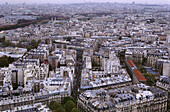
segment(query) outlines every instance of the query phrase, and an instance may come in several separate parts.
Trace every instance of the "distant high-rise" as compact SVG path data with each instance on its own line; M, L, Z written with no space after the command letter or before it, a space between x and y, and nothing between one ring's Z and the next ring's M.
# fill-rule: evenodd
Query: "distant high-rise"
M23 2L22 5L26 5L26 2Z
M7 5L8 5L8 2L4 3Z

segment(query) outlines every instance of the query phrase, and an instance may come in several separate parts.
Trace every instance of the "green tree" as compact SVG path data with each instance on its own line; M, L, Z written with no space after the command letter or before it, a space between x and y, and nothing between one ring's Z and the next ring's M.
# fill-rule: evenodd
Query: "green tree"
M57 109L56 112L66 112L64 108L62 107L61 107Z
M9 65L8 58L8 57L4 55L5 56L0 57L0 67L7 67Z
M32 39L31 44L33 47L36 46L37 43L34 39L33 41Z
M9 56L8 59L8 63L10 63L14 62L14 58L13 58Z
M5 36L4 36L0 38L0 42L4 42L5 40Z
M27 48L27 51L29 51L33 48L30 46L25 47Z
M15 45L8 40L9 41L4 41L3 44L4 47L11 46L11 47L15 47Z
M38 45L41 41L42 40L38 40Z
M77 108L73 108L71 112L80 112Z
M14 84L12 84L13 88L13 90L16 90L18 87L18 82Z
M64 97L64 99L61 103L62 105L66 104L69 100L73 101L75 103L74 99L71 97Z
M57 102L55 101L51 101L49 106L53 105L53 104Z
M66 112L71 112L73 108L76 108L76 106L74 102L70 100L66 102L68 103L65 104L65 108Z
M51 103L50 101L50 106L48 107L52 110L56 110L61 107L62 107L61 104L60 104L56 102L52 101Z
M154 75L148 73L144 73L145 78L147 79L146 83L151 86L155 85L156 81L155 77L154 76Z
M141 74L142 73L147 73L146 68L142 67L140 67Z

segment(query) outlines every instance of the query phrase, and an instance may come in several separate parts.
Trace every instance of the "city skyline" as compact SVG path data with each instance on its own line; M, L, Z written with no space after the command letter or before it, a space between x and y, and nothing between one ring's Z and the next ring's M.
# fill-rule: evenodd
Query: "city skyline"
M19 4L23 3L32 4L36 3L37 4L44 4L48 3L55 4L64 4L77 3L92 2L97 2L102 3L106 2L115 3L115 2L120 3L131 3L133 2L139 4L137 3L147 4L145 3L150 4L170 4L170 0L162 0L160 1L156 0L158 1L152 0L139 0L141 1L135 0L104 0L106 1L100 0L68 0L70 1L65 0L61 1L57 0L48 0L50 1L42 0L35 0L37 1L31 0L27 1L23 0L1 0L1 3L0 4L6 4L4 3L15 4Z
M0 100L0 112L170 112L170 23L170 0L109 0L48 0L0 0Z

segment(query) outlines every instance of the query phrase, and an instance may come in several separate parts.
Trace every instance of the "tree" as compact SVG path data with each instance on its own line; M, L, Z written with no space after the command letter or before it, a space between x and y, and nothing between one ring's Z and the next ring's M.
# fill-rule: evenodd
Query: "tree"
M42 40L38 40L38 45L41 41Z
M80 112L77 108L73 108L71 112Z
M151 86L155 85L156 81L155 77L154 76L154 75L148 73L144 73L145 78L147 79L146 83Z
M5 40L5 36L4 36L0 38L0 42L4 42Z
M61 107L57 109L56 112L66 112L64 108L62 107Z
M8 40L9 41L6 41L2 42L3 46L5 47L10 46L14 47L15 45Z
M49 106L53 105L56 101L51 101Z
M32 39L31 44L33 47L36 46L37 43L34 39L33 41Z
M50 103L49 109L50 108L52 110L56 110L61 107L62 107L61 104L58 103L54 101L53 101L51 102Z
M71 112L73 108L76 108L76 106L74 102L70 100L66 102L68 103L65 104L65 108L66 112Z
M2 58L4 58L8 59L9 58L5 55L3 55Z
M146 68L142 67L140 67L141 74L142 73L147 73Z
M8 57L4 55L5 56L0 57L0 67L7 67L9 65L8 58Z
M14 58L11 58L9 55L8 59L8 63L10 63L14 62Z
M14 83L16 84L12 84L13 88L13 90L16 90L18 87L18 82Z
M61 103L62 105L66 104L69 100L74 102L75 103L74 99L71 97L64 97L64 99Z
M33 48L30 46L25 47L27 48L27 51L29 51Z

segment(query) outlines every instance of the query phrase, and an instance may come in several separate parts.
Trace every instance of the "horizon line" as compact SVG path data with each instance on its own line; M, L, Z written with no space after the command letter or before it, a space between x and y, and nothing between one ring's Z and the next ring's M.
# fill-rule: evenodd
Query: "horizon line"
M22 5L20 4L30 5L34 4L35 5L44 5L48 4L53 5L65 5L70 4L68 5L73 4L79 4L94 3L102 3L100 4L104 3L119 4L126 4L140 5L170 5L170 3L166 4L168 3L136 3L136 2L133 4L133 2L125 2L127 3L123 2L79 2L65 3L25 3L27 2L19 3L10 3L6 2L4 3L0 3L0 5Z

